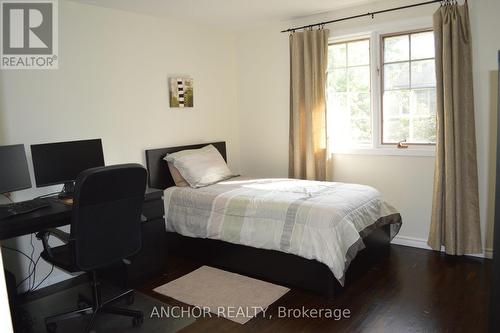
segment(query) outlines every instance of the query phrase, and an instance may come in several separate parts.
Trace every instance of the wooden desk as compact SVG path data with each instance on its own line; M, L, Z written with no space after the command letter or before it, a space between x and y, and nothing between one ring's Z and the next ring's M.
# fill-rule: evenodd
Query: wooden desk
M72 209L72 205L66 205L54 199L49 206L27 214L20 215L6 219L0 221L0 240L26 235L50 228L59 227L70 224L71 215ZM143 212L147 219L159 218L163 218L163 209L159 212L157 206L155 211L145 207L150 207L152 202L161 198L163 194L162 190L148 188L146 191Z
M0 240L27 235L49 228L58 227L70 224L70 222L72 207L61 203L56 200L51 201L50 206L38 210L27 214L24 214L9 218L0 221Z
M132 287L148 279L165 272L167 263L167 241L165 228L164 211L163 191L156 189L147 189L142 209L141 225L142 245L140 252L128 259L130 263L126 265L120 264L103 273L107 279L125 286ZM72 206L54 200L50 206L31 213L21 215L0 221L0 240L32 234L48 228L60 227L71 223Z

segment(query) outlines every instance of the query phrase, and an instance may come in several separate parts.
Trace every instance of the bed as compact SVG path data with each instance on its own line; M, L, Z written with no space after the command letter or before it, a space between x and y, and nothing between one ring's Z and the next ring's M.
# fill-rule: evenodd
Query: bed
M323 182L314 182L286 179L253 179L237 177L199 189L176 187L164 158L168 154L187 149L203 148L205 144L146 150L146 156L150 187L164 189L167 238L169 252L227 270L291 287L298 287L333 297L344 285L369 268L377 260L387 254L390 241L401 227L401 216L392 207L381 200L378 191L363 185ZM227 160L225 142L211 143ZM299 218L302 213L308 217Z

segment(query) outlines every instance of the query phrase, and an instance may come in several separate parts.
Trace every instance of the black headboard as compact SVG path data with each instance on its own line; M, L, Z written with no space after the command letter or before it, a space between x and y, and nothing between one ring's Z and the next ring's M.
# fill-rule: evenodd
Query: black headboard
M198 149L211 144L220 152L223 158L227 161L226 148L226 142L215 142L213 143L208 143L189 145L156 149L146 150L146 161L148 172L148 184L150 188L165 189L175 185L170 173L167 163L164 159L166 154L188 149Z

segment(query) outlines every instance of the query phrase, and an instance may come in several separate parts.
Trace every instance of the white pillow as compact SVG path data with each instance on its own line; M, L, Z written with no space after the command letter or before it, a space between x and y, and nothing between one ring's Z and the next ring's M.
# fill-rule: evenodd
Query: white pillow
M172 163L178 170L182 176L192 188L204 187L235 176L228 167L218 150L212 145L208 145L199 149L185 150L169 154L164 158L168 163Z
M189 187L189 185L185 179L182 176L176 167L171 163L169 163L167 162L170 173L174 182L177 187Z

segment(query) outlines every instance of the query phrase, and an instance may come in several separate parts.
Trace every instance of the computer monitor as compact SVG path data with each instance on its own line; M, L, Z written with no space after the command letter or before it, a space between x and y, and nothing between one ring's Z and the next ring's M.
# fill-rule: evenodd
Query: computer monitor
M0 193L6 193L31 188L31 183L27 160L24 145L20 144L16 145L0 146Z
M101 139L95 139L93 140L87 140L66 142L31 145L31 151L33 162L36 184L37 187L41 187L59 184L64 184L64 187L59 197L71 197L74 189L74 182L79 174L84 170L95 167L104 166L104 159Z

